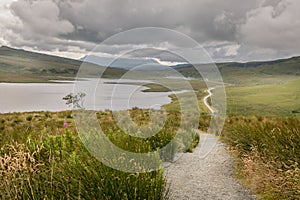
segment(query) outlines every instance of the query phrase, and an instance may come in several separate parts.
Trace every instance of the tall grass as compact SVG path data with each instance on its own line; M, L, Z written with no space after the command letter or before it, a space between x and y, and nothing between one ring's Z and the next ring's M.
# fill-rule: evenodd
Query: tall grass
M222 138L225 142L231 146L238 157L240 173L239 175L246 181L244 182L264 199L300 199L300 170L299 166L300 160L300 128L299 126L300 120L293 118L277 118L255 117L229 117Z
M108 167L92 156L90 154L82 143L77 134L71 110L66 112L51 113L47 112L33 113L6 114L0 115L0 146L1 150L0 155L0 197L3 199L162 199L167 197L168 190L162 169L146 173L126 173ZM144 139L131 136L118 128L114 121L110 111L105 111L97 114L101 127L112 142L121 148L133 152L146 152L155 151L169 143L177 133L180 122L180 114L176 112L168 113L168 118L161 131L154 136ZM131 114L136 124L143 125L149 123L149 110L135 109L131 110ZM161 157L171 161L176 151L172 148L161 153ZM191 151L192 147L183 140L181 141L176 141L175 147L185 149ZM186 132L187 138L194 137L194 132Z
M1 148L0 165L1 176L0 185L1 190L0 195L3 199L161 199L164 197L165 183L162 170L146 173L127 173L115 170L107 167L89 154L77 138L72 136L67 130L59 134L55 133L48 136L39 141L34 141L29 138L25 144L16 143L6 145Z

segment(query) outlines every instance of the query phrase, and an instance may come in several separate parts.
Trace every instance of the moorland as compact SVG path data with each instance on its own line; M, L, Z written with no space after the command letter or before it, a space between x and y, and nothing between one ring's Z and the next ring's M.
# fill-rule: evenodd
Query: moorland
M246 187L248 187L262 199L300 199L300 192L300 153L299 149L300 143L300 56L273 61L241 63L217 63L226 87L227 99L227 116L224 128L220 138L229 148L232 155L236 161L236 175ZM0 196L4 199L42 199L46 198L61 199L165 199L168 195L168 188L163 173L163 169L145 173L127 173L109 168L89 154L79 139L75 125L73 113L69 111L51 113L47 112L15 113L0 114ZM0 47L0 82L46 82L50 80L61 79L69 80L74 78L82 62L74 60L34 53L5 47ZM97 112L98 119L110 140L120 147L135 152L143 152L154 151L162 147L172 139L178 128L180 121L180 106L177 99L173 94L171 103L164 106L168 113L168 120L163 129L154 137L142 140L128 135L123 132L116 126L110 111L101 111ZM190 82L197 94L201 115L198 128L205 131L209 124L211 117L209 112L203 104L202 99L206 94L207 87L202 79L192 79ZM129 111L137 124L148 124L150 110L135 108ZM199 137L191 131L186 131L187 136L194 138L193 145L185 146L185 141L178 141L177 146L183 146L186 152L192 152L193 147L199 142ZM191 65L174 66L178 72L187 77L195 77L196 73ZM123 69L109 68L105 70L105 77L112 78L118 78L127 72ZM153 92L168 91L163 85L152 83L147 83L148 90ZM174 156L174 149L170 148L163 157L170 159ZM94 71L90 70L86 76L93 76ZM174 80L174 87L180 87Z

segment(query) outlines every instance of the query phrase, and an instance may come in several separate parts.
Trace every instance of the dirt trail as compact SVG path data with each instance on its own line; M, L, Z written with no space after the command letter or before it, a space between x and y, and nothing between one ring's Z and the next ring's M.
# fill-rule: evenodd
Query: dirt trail
M209 154L205 158L201 158L201 156L206 149L211 149L204 146L211 143L200 143L193 153L186 153L182 155L182 157L172 164L167 167L165 172L166 178L170 187L170 199L179 200L185 200L190 199L199 200L203 199L208 200L227 200L241 199L239 200L257 199L248 190L242 187L234 177L234 169L233 160L228 153L224 145L215 138L216 141L215 146ZM207 134L200 134L202 141L206 139ZM213 138L213 135L208 137Z
M166 167L165 175L170 188L170 199L179 200L249 200L256 199L255 195L252 195L250 191L242 187L238 180L234 176L234 162L227 150L224 144L221 143L215 136L208 134L204 134L197 131L200 135L200 142L193 153L185 153L174 163ZM207 100L213 95L211 91L215 88L208 89L208 95L203 100L204 103L213 114L215 113L208 103Z

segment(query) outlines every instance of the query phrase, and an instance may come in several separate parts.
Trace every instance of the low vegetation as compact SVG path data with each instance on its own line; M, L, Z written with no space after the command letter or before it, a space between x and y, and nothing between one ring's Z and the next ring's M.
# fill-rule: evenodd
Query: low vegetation
M0 156L0 196L4 199L117 199L162 199L166 197L168 192L168 188L162 170L144 173L127 173L112 169L106 166L100 162L89 153L81 142L76 132L73 117L71 111L54 113L44 112L39 113L5 114L0 115L0 145L1 149ZM111 111L97 112L98 118L102 128L112 142L123 149L133 152L145 152L154 151L170 142L178 129L180 118L177 112L169 113L168 119L163 129L156 135L147 139L136 138L126 134L119 129L114 122ZM141 125L149 122L149 110L141 110L136 108L131 111L131 115L136 123ZM169 149L161 155L164 160L171 160L177 150ZM184 147L188 151L192 151L193 146L199 139L197 136L197 141ZM177 141L176 147L185 146L184 141ZM189 135L194 138L195 133L191 131Z
M300 169L299 165L300 161L300 128L299 126L300 120L295 118L289 118L253 117L232 117L234 116L228 118L222 137L222 140L230 146L233 153L237 158L238 176L243 180L244 184L251 188L254 192L258 194L261 199L300 199Z

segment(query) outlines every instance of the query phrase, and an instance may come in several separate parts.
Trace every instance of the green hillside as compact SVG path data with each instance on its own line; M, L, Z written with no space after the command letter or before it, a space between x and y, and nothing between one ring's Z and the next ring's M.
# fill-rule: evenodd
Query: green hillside
M31 52L23 50L15 49L3 46L4 47L0 47L0 82L44 82L50 80L56 79L60 79L64 76L64 79L76 77L77 72L82 63L81 61L54 56ZM112 68L108 68L105 72L105 77L118 77L123 74L126 70ZM87 76L96 76L100 71L106 69L103 67L90 64L89 71L87 72Z
M223 63L218 63L216 64L225 82L237 85L258 85L265 84L280 83L294 79L300 78L300 57L293 57L293 58L277 60L273 61L257 62L239 63L235 62ZM199 76L198 72L190 65L175 66L175 69L187 77L195 77ZM195 65L201 69L207 68L207 65Z

